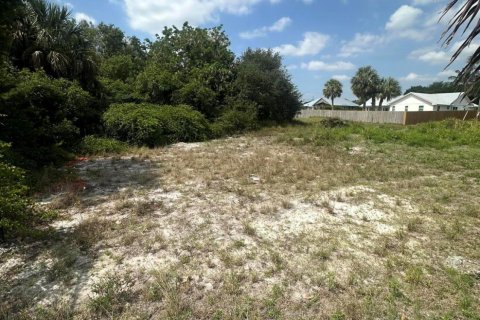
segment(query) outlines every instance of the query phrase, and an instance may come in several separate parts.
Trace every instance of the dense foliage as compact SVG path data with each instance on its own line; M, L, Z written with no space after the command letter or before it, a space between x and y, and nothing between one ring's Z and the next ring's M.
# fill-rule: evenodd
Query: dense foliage
M449 82L437 81L439 82L434 82L431 84L427 86L423 86L419 85L417 86L413 86L405 91L405 95L411 92L424 93L432 94L439 93L446 93L459 92L463 91L463 87L454 83L455 82Z
M240 58L237 64L237 72L236 79L233 85L237 101L249 101L256 105L258 119L262 121L268 120L273 121L286 121L290 120L294 117L301 107L300 94L297 89L292 83L290 77L286 71L282 66L282 60L280 55L270 50L257 49L257 50L248 49Z
M301 107L300 96L283 65L279 55L267 50L248 50L238 59L230 49L230 41L222 27L206 28L193 27L186 23L180 28L175 27L167 28L153 41L129 37L118 27L102 23L94 25L85 21L76 21L67 7L59 5L58 1L40 0L8 0L3 2L0 17L0 139L11 146L10 158L16 166L28 170L38 170L45 166L60 164L77 153L96 154L122 152L126 147L125 143L154 146L180 141L198 141L257 128L264 123L288 121L292 119ZM12 178L5 180L6 188L18 189ZM2 164L2 172L18 172ZM119 138L121 142L109 138Z
M152 104L139 104L127 103L125 104L114 104L105 112L104 117L107 132L113 137L117 139L138 145L156 146L181 141L186 142L206 140L210 135L210 130L208 122L202 114L185 105L173 106L165 105L161 106Z
M92 135L90 135L83 138L80 144L78 152L84 155L92 155L115 154L119 154L129 149L127 144L112 138L97 137Z
M67 153L79 140L82 134L95 129L95 124L100 120L100 113L92 96L80 87L78 83L63 79L53 79L49 77L42 71L34 72L22 71L15 74L15 82L10 89L0 95L0 114L4 115L2 121L3 127L0 133L0 139L12 143L14 149L23 159L22 164L32 167L58 161L64 159Z
M0 240L2 240L8 232L15 231L24 227L31 218L30 214L31 212L31 205L26 196L28 189L25 183L24 171L8 163L4 158L8 145L0 140Z

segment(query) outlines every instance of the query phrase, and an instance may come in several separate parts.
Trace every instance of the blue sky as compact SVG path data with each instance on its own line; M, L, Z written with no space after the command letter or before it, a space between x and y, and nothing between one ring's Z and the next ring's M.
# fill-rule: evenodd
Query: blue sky
M371 65L383 76L393 76L399 80L404 91L412 85L427 84L439 80L446 80L478 45L478 42L468 48L460 61L448 70L444 70L451 54L460 39L456 39L449 48L442 48L439 39L449 17L438 24L439 14L448 0L67 0L55 0L69 6L77 20L84 19L97 23L101 21L117 25L129 35L135 35L141 38L154 38L154 33L160 33L165 25L180 25L187 20L194 25L208 27L222 24L232 43L231 49L238 55L247 48L272 48L282 54L285 63L305 100L320 96L325 82L331 78L338 78L344 85L344 98L355 99L350 89L350 79L360 66Z

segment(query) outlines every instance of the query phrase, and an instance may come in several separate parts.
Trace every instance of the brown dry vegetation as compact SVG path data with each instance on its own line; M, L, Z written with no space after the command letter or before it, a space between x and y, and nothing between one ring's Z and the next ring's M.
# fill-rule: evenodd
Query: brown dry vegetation
M318 146L304 142L304 127L270 128L250 135L198 144L178 144L167 148L131 150L128 156L94 158L76 165L78 176L86 182L85 190L74 193L54 194L43 200L43 205L60 208L60 217L47 240L0 248L0 317L8 319L99 319L459 319L478 319L480 302L480 209L478 205L480 190L479 147L435 149L388 143L376 144L360 139L330 146Z

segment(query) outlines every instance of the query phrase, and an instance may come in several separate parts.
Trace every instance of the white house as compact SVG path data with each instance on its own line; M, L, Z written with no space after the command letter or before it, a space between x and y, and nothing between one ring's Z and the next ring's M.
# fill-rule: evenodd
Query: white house
M304 104L304 108L309 109L330 109L332 105L331 101L332 100L324 97L322 97L318 99L315 99L309 102ZM357 104L347 99L343 98L339 97L341 98L335 98L334 100L334 104L336 108L345 109L355 109L359 107Z
M398 97L396 97L389 100L388 99L384 99L382 102L382 111L388 111L389 109L390 102L397 98ZM368 110L372 110L373 104L373 103L372 99L370 99L366 101L365 106ZM376 104L375 108L377 108L379 107L380 99L378 98L376 98L375 103Z
M389 102L389 111L445 111L468 110L477 107L463 92L431 94L419 93L412 92L396 98Z

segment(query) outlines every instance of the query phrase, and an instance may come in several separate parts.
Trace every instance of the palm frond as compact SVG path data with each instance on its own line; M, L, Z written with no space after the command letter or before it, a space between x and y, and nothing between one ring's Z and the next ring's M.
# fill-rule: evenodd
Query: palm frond
M464 50L472 44L474 40L480 33L480 21L477 17L480 10L480 0L466 0L456 11L447 28L443 33L441 38L444 46L449 46L457 35L461 32L461 35L465 35L469 31L468 35L458 48L455 51L447 67L448 67L457 60ZM464 67L461 69L456 78L456 83L462 83L467 86L466 91L470 91L472 80L478 79L478 74L480 70L480 48L477 48ZM458 0L452 0L447 6L442 15L443 19L451 10L455 10L456 5L461 2Z

